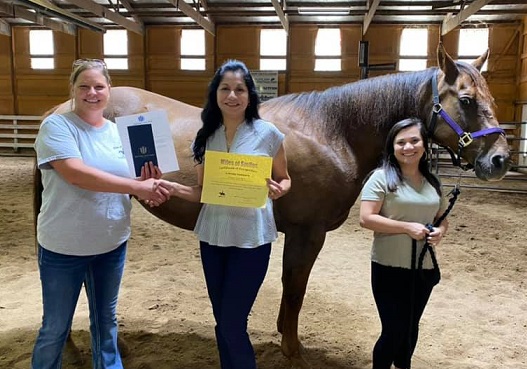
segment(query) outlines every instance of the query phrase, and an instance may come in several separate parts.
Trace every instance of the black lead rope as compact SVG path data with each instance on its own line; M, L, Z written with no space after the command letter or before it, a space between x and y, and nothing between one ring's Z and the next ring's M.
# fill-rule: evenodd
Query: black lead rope
M460 188L456 185L453 190L449 193L449 197L451 194L452 196L449 200L449 205L443 214L435 221L433 225L428 223L426 226L429 231L433 231L433 227L439 227L442 222L448 215L451 211L460 193ZM437 261L434 250L427 240L425 243L419 257L417 268L422 274L423 268L422 269L424 258L427 252L429 252L431 257L434 269L438 269L436 270L439 271L439 267ZM413 258L416 253L416 249L413 252ZM416 244L416 239L412 242ZM413 269L415 264L412 264Z
M420 276L425 279L423 267L424 258L427 252L429 252L433 263L434 279L431 283L434 285L438 283L440 279L440 271L434 251L431 245L426 241L420 253L417 266L416 267L417 252L417 241L413 238L412 241L411 270L412 271L411 282L412 293L411 295L410 318L409 324L408 347L408 369L411 369L411 360L412 352L411 348L412 344L412 339L413 321L415 297L416 268L420 272ZM449 205L443 214L433 224L427 224L426 226L431 232L434 227L438 227L451 211L460 193L460 188L456 185L453 190L448 194L453 196L449 200Z

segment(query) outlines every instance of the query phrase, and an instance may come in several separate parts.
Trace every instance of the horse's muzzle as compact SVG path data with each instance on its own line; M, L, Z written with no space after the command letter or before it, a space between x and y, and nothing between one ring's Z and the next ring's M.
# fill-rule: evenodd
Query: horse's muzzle
M476 175L479 179L487 181L497 181L502 179L506 174L510 167L511 163L510 154L493 154L490 159L482 158L476 161L475 170Z

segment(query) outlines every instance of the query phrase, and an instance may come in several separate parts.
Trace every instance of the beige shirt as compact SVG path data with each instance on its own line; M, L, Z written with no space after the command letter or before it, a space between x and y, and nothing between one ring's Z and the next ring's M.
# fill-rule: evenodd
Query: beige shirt
M404 181L395 192L389 192L387 187L385 174L384 170L380 169L374 172L366 183L362 191L361 201L382 201L382 206L379 214L393 220L412 222L417 222L423 224L432 224L439 211L444 211L447 206L446 198L440 198L435 189L425 178L418 189ZM406 234L391 234L375 232L371 254L371 260L382 265L411 269L412 251L412 238ZM429 252L427 253L423 263L423 268L432 270L433 266ZM417 255L419 255L424 245L424 241L417 241Z

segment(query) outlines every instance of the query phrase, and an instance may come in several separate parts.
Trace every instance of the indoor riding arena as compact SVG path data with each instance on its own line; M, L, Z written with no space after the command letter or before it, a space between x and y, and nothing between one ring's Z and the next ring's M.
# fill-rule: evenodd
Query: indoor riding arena
M226 59L242 59L253 73L263 102L288 94L316 91L386 75L439 66L439 40L451 59L470 61L491 50L482 72L495 103L494 113L506 135L510 151L510 169L500 181L485 181L476 177L474 170L455 168L445 148L434 144L429 154L434 172L441 178L446 194L455 187L461 191L449 215L449 231L436 250L441 272L441 282L435 287L421 321L419 339L412 363L413 369L527 369L527 235L523 230L527 197L527 6L524 1L450 0L404 1L180 0L2 0L0 8L0 118L0 369L28 369L42 314L42 296L36 255L33 204L34 142L41 118L48 110L70 99L68 82L73 61L82 58L104 59L112 78L112 87L132 86L201 108L206 98L207 85L217 69ZM204 280L197 236L191 231L177 228L154 216L133 199L132 231L117 309L121 352L125 369L212 369L220 367L214 331L215 324ZM359 226L359 199L339 228L328 232L324 244L311 271L298 321L298 336L302 346L301 355L312 369L371 369L373 348L381 328L370 284L370 254L373 232ZM277 321L282 295L282 258L285 236L281 233L272 248L269 270L249 317L249 331L259 369L292 368L291 361L283 354ZM73 319L72 336L81 356L64 356L63 369L92 369L88 309L83 290ZM292 175L292 190L304 180ZM448 130L440 116L437 124ZM485 39L484 48L474 47Z

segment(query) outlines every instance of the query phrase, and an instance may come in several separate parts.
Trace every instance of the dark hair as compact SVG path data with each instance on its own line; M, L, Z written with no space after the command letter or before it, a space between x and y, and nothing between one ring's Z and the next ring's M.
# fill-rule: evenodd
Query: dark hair
M255 83L249 70L243 62L236 60L228 60L217 70L208 87L208 91L207 98L201 117L203 124L202 128L197 133L193 147L193 151L194 161L200 164L203 162L207 140L222 124L222 114L217 101L217 90L226 72L241 72L249 94L249 103L245 111L245 119L248 124L252 124L253 120L260 118L258 111L258 106L260 102Z
M423 145L425 150L425 154L420 159L418 169L425 178L435 189L439 196L441 196L441 186L437 177L430 172L427 158L427 154L429 150L429 141L427 136L425 127L419 119L415 118L409 118L397 122L390 130L386 140L383 158L381 166L385 172L387 185L390 192L395 192L398 186L403 180L402 172L399 164L394 154L394 141L396 136L403 130L415 126L419 127L421 137L423 141Z

